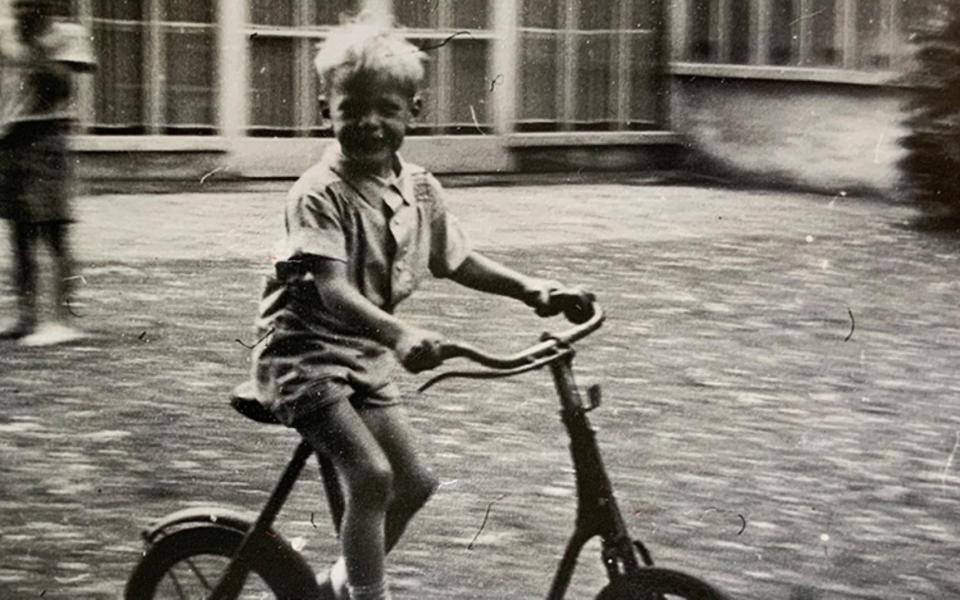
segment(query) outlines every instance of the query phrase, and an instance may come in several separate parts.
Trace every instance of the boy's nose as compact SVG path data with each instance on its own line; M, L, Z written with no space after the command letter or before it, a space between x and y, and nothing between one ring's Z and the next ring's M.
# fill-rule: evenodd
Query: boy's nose
M374 111L365 113L361 116L360 123L361 126L367 128L378 128L381 124L382 120L380 114Z

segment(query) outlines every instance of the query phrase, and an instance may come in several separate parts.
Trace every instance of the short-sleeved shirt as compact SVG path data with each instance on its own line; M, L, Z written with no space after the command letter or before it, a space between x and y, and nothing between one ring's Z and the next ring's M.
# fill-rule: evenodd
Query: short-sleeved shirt
M55 20L30 48L20 40L13 20L0 21L0 138L15 123L34 121L65 120L74 118L74 112L70 98L61 98L54 101L44 98L41 90L36 88L36 75L48 63L58 63L66 65L75 71L90 71L95 65L95 56L89 32L80 24Z
M337 144L332 144L321 161L300 178L288 194L284 218L284 232L274 252L274 272L266 279L259 309L258 329L265 338L254 350L255 372L261 401L275 409L327 384L331 379L346 382L360 393L373 392L390 384L396 362L390 349L368 337L356 324L345 321L335 307L323 305L309 265L316 260L333 260L345 263L348 280L369 302L390 313L428 276L449 277L469 254L469 243L457 219L447 211L439 182L422 168L396 158L395 175L387 180L359 172L345 159Z

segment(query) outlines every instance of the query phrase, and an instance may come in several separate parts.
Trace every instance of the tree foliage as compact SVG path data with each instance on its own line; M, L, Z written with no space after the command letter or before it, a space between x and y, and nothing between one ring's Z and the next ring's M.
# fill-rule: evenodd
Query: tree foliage
M899 141L905 152L899 164L902 173L907 194L930 218L953 225L960 224L960 0L937 0L918 4L926 4L925 9L912 20L911 38L915 45L915 51L905 81L912 93L906 107L905 129L907 134Z

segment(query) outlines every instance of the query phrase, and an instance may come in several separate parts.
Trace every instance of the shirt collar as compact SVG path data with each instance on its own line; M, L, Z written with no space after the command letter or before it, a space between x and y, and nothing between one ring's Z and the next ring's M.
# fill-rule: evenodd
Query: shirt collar
M398 154L393 155L395 163L393 173L390 178L383 178L359 171L352 167L350 161L344 155L339 144L335 142L325 153L323 161L328 164L330 170L359 193L369 202L385 201L393 212L400 208L401 203L408 205L413 205L415 200L413 175L416 170ZM393 189L397 194L383 194L384 188ZM397 195L401 201L397 201Z

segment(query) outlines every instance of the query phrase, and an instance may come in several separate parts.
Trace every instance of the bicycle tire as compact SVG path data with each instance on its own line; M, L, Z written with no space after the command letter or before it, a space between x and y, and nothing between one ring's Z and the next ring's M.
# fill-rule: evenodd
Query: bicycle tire
M610 584L603 589L595 600L730 600L727 596L711 585L696 577L674 570L656 567L645 567Z
M124 594L124 600L150 600L172 598L196 598L196 594L184 594L179 577L170 573L181 563L185 563L179 573L195 576L200 585L189 588L208 593L219 579L222 571L239 546L244 536L243 532L214 525L203 525L176 531L161 538L149 548L135 568L127 582ZM263 583L253 597L265 598L264 585L277 600L294 600L304 598L313 580L304 581L304 574L281 559L282 553L260 552L257 556L266 557L255 561L251 567L251 577L254 585ZM201 557L213 557L223 562L221 567L200 575L196 574Z

